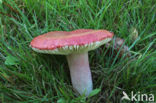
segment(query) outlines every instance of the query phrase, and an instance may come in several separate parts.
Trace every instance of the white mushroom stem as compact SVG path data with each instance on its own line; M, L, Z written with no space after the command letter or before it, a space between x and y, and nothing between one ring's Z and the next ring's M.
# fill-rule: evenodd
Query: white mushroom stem
M88 56L88 52L84 53L76 53L68 55L67 56L68 63L70 71L71 78L73 87L75 88L73 89L76 89L81 95L84 94L87 96L89 95L92 90L93 86L92 83L92 79L89 65Z

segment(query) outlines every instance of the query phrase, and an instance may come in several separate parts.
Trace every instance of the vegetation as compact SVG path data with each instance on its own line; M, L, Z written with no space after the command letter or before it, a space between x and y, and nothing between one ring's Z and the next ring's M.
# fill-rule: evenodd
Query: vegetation
M151 93L156 96L156 0L0 0L0 73L0 103L48 103L52 102L65 103L119 103L123 95L123 91L130 95L131 91L150 94ZM29 45L33 38L41 34L51 31L62 30L69 31L80 28L91 29L106 29L115 33L115 37L119 37L124 39L130 50L131 56L127 58L125 55L119 56L120 49L116 54L113 49L107 48L103 46L93 51L89 52L89 59L93 78L94 88L95 89L92 93L93 96L86 98L80 95L73 90L71 83L69 71L65 56L55 55L46 55L33 52ZM125 103L130 102L125 100Z

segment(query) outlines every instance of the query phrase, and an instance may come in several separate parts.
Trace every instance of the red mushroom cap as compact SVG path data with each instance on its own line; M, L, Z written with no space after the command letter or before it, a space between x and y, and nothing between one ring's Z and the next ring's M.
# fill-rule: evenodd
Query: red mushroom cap
M79 52L84 51L88 51L96 48L109 41L110 41L114 34L106 30L101 30L83 29L78 29L80 30L69 31L71 32L61 31L57 31L49 32L45 34L35 37L31 42L30 46L36 51L38 52L54 54L67 54L78 51ZM64 52L66 52L67 50L67 53L62 53ZM105 41L104 43L101 41ZM93 46L93 47L91 46L92 44ZM54 52L49 52L52 51ZM55 49L55 53L54 51ZM70 53L69 51L70 49ZM59 53L60 51L61 53Z

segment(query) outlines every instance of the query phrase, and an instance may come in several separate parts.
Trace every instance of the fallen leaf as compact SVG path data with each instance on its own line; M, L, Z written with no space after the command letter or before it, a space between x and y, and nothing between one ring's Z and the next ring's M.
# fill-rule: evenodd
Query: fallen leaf
M131 56L131 54L129 50L129 47L123 43L125 43L125 40L118 37L115 38L113 38L113 40L111 41L111 43L106 43L106 48L113 48L116 51L117 54L120 51L119 56L121 57L123 54L126 54L126 57L128 57ZM121 50L120 49L121 49Z
M138 37L138 30L136 28L132 27L130 30L130 39L133 41L137 39Z
M13 56L9 55L10 56L7 56L5 61L5 65L17 65L19 63L19 59Z

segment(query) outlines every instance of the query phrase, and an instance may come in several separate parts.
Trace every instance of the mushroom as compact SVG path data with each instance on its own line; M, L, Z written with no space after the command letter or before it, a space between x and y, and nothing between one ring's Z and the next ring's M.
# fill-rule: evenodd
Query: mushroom
M30 47L35 51L41 53L51 54L66 55L70 71L71 79L73 87L76 90L82 95L83 94L86 96L88 96L92 90L93 88L91 72L90 70L88 58L88 51L93 50L104 44L108 42L112 39L113 35L114 34L106 30L102 30L82 29L77 29L79 30L69 31L71 32L61 31L57 31L49 32L47 33L34 38L31 42Z

